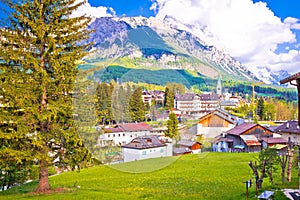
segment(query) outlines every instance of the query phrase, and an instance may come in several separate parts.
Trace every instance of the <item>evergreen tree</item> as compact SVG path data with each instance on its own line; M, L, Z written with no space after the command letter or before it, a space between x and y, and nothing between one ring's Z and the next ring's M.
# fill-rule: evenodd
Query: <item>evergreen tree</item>
M257 103L257 107L256 111L257 109L257 114L260 120L263 120L264 112L264 99L261 97L260 97Z
M172 112L170 112L168 121L167 122L167 130L165 132L165 136L172 138L176 138L177 137L179 132L178 131L178 120L176 114Z
M87 45L78 42L88 38L89 32L86 28L91 19L84 16L71 18L70 15L83 3L78 3L74 0L67 1L57 0L18 1L8 0L2 0L11 9L8 18L8 24L0 29L0 81L1 87L0 92L2 108L0 110L0 139L1 143L0 156L1 162L8 156L14 159L19 163L25 163L35 160L40 168L37 192L45 192L50 190L48 178L48 168L55 160L57 165L70 167L74 169L88 154L76 132L72 111L72 93L77 72L77 63L86 53Z
M174 93L167 87L166 86L165 93L165 108L168 110L172 109L174 106Z
M112 107L112 103L113 85L104 82L99 84L96 90L96 108L98 115L98 123L102 123L104 124L109 123L113 120Z
M130 97L129 105L129 109L131 120L131 121L136 122L140 122L145 120L145 111L144 104L142 98L142 91L141 87L137 87L134 91L132 95Z

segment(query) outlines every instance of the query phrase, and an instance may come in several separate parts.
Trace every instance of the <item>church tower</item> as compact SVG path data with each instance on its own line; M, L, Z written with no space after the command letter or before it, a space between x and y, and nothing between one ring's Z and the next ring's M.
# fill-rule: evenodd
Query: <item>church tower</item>
M219 76L217 86L217 92L216 90L217 95L221 96L222 94L222 85L221 80L221 76L219 73Z

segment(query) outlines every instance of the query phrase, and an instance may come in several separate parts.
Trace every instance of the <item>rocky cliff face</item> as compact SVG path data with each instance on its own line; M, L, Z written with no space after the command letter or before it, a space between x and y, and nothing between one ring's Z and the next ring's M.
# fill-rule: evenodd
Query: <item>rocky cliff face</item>
M257 67L252 69L251 71L255 74L258 79L267 84L278 85L280 85L280 80L284 79L285 78L290 76L292 74L290 74L286 71L285 70L281 70L276 72L272 72L268 67L259 66ZM285 84L285 86L288 86L288 84Z
M179 24L173 26L169 18L162 21L153 18L135 17L124 17L120 18L98 18L90 25L90 29L94 29L96 31L91 35L90 42L94 42L93 53L90 58L99 59L103 59L112 58L116 59L123 58L129 58L135 65L145 67L152 67L172 69L186 69L195 71L203 75L214 78L221 74L225 77L235 78L241 80L250 80L256 76L228 54L220 50L213 46L208 45L200 38L196 36L190 31L180 29Z

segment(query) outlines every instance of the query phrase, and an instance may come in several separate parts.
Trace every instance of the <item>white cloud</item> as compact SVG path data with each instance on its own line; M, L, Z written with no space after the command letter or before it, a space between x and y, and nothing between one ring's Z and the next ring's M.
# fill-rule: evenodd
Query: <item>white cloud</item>
M207 35L213 45L226 50L231 55L239 60L245 65L250 67L259 66L267 66L274 70L284 69L285 68L291 72L294 72L295 63L299 64L300 60L298 51L290 49L287 53L275 54L278 45L283 43L292 44L296 42L296 37L291 29L300 29L300 24L298 19L290 17L286 18L283 22L267 7L267 4L262 2L254 3L250 0L160 0L153 0L153 4L151 8L157 12L156 17L162 19L167 15L171 16L184 23L198 26L203 30L203 34L212 33L213 37Z
M288 18L284 19L284 23L290 26L290 28L296 30L300 30L300 26L299 19L291 17L286 17Z
M95 18L104 17L111 17L116 15L116 13L113 8L109 7L99 6L100 7L95 7L91 6L91 4L86 1L83 5L78 8L72 15L73 16L80 16L86 14L91 17ZM84 1L82 0L76 0L75 4Z

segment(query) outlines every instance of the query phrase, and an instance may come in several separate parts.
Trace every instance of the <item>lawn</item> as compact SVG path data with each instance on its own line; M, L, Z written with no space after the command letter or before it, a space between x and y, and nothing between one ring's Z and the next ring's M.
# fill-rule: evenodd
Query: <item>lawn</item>
M178 157L160 158L113 165L99 166L81 170L81 172L70 172L55 176L50 177L50 183L53 188L62 187L66 189L66 192L46 195L34 195L27 192L33 192L37 185L36 181L0 193L0 199L106 199L206 199L246 199L245 192L245 181L253 177L252 173L247 163L251 160L255 160L258 154L250 153L202 153L198 155L189 155ZM263 184L263 188L274 190L282 186L280 182L280 171L278 171L276 182L277 186L271 187L266 178ZM286 186L289 188L297 188L297 170L295 167L293 181ZM249 199L255 199L255 187L249 189ZM284 196L280 192L276 192L274 199L284 199Z

